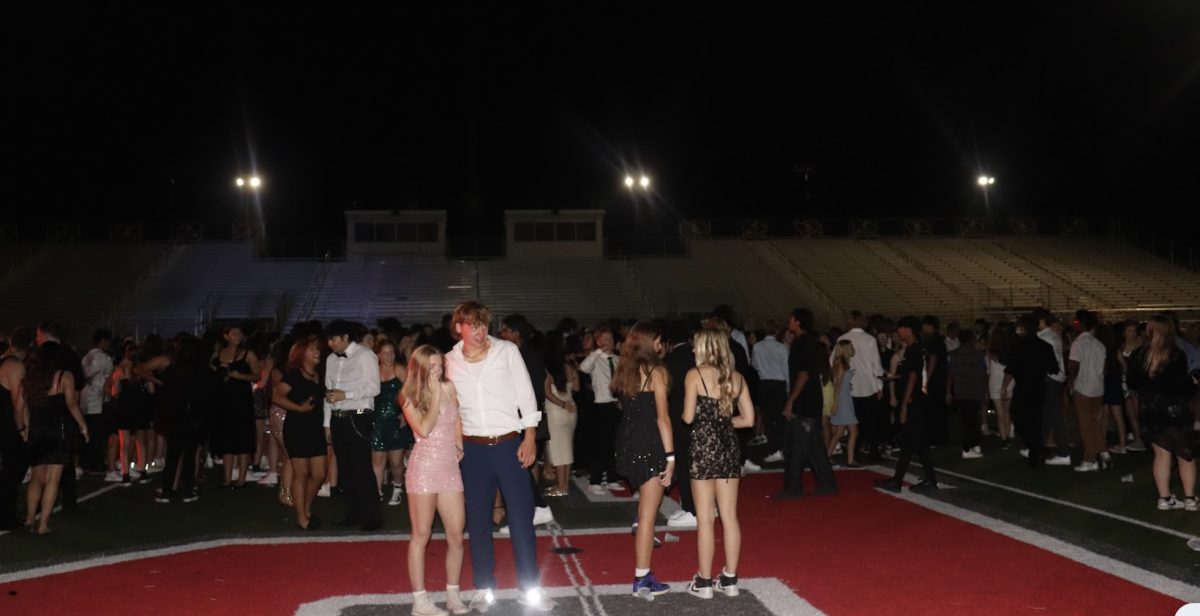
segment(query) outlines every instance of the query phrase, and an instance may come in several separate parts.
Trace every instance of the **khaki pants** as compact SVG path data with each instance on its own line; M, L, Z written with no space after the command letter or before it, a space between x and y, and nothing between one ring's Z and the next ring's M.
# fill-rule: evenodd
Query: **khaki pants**
M1080 430L1083 449L1083 461L1090 463L1097 462L1098 456L1107 451L1105 436L1101 422L1104 410L1102 397L1089 397L1076 393L1074 397L1074 403Z

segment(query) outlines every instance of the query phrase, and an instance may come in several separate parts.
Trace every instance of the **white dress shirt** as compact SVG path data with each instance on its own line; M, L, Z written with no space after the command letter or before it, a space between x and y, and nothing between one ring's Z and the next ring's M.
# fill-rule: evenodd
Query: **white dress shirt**
M883 387L881 378L884 373L881 362L877 339L860 328L853 328L839 337L838 341L847 340L851 342L855 352L854 356L850 360L850 365L853 371L851 381L852 390L855 397L865 397L872 396L881 391ZM832 366L832 353L830 360Z
M749 348L747 339L744 333L740 330L736 329L732 329L730 335L733 340L741 346L749 357L751 349Z
M617 401L611 392L611 384L613 377L613 371L610 367L608 359L612 358L612 368L619 364L619 357L605 352L597 348L580 363L580 371L591 375L591 383L594 394L594 402L598 404L611 403Z
M112 358L105 352L98 348L93 348L86 354L81 362L86 383L81 393L81 400L84 413L88 415L101 414L105 399L104 383L113 372L114 368Z
M518 347L511 343L489 336L489 351L481 362L467 362L462 352L463 342L459 341L445 357L447 377L453 382L457 392L464 435L473 436L493 437L537 427L541 417L530 377Z
M1058 373L1053 375L1049 375L1049 378L1060 383L1064 383L1066 379L1066 374L1063 353L1063 344L1062 337L1055 333L1053 329L1048 327L1038 332L1038 337L1048 343L1053 347L1055 356L1059 369Z
M1102 397L1104 392L1104 371L1106 356L1106 347L1090 332L1084 332L1073 343L1070 350L1070 360L1080 363L1073 387L1074 391L1084 396L1095 398Z
M329 355L326 364L325 383L327 390L337 389L345 392L345 399L332 404L326 403L324 407L324 426L329 427L332 410L374 409L374 401L380 390L379 370L377 357L373 351L352 341L344 353L347 357L342 357L335 353Z
M761 380L781 381L790 385L790 376L788 368L788 347L771 335L767 335L753 347L752 365L758 373Z

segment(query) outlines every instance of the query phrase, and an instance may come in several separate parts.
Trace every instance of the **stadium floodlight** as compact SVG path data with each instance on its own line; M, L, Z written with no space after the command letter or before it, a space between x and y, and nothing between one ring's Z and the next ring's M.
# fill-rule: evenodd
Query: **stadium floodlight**
M241 177L237 177L235 180L235 183L237 187L241 188L245 186L245 179Z
M982 187L986 187L995 183L995 178L991 176L982 175L977 178L978 185Z
M650 186L650 180L648 176L642 175L639 181L641 188L646 189Z
M260 178L257 176L252 176L249 180L249 184L251 188L256 189L260 187L262 183Z
M633 177L629 175L627 175L624 180L625 187L632 189L634 187L635 181Z

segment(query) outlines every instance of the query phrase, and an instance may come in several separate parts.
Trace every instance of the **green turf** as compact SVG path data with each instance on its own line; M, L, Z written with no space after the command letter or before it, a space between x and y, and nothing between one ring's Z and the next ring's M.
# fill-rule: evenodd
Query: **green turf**
M194 503L157 504L152 500L159 483L116 488L81 504L76 512L54 514L51 520L52 535L44 536L13 533L0 537L0 571L10 571L84 557L229 536L264 537L303 534L296 526L293 510L278 503L276 490L253 484L238 490L219 489L220 469L210 472L201 487L201 499ZM568 497L547 499L558 521L572 527L628 526L636 511L636 503L591 504L576 488ZM407 506L384 506L385 524L383 532L406 532L410 529ZM339 499L317 497L312 511L328 525L341 519L344 513ZM77 488L81 496L106 487L99 475L86 475ZM22 488L18 506L23 509L24 493ZM356 529L320 532L362 532Z

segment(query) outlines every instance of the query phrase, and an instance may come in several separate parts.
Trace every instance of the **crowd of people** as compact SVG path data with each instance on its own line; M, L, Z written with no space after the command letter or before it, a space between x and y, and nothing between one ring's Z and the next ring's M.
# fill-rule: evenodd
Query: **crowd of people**
M955 446L965 461L984 457L982 436L995 434L994 447L1007 450L1015 436L1030 467L1072 466L1073 441L1080 446L1074 472L1102 472L1114 457L1151 448L1158 509L1198 510L1192 434L1200 414L1195 395L1200 353L1171 315L1153 315L1144 322L1108 323L1081 309L1066 323L1046 309L1007 322L941 325L937 317L850 314L844 329L817 330L811 310L796 308L784 323L743 330L730 307L719 306L706 316L645 321L615 320L584 328L568 317L544 333L519 314L506 316L493 336L489 309L469 301L434 325L403 326L394 319L381 320L375 329L344 321L300 323L282 337L242 323L202 336L119 338L99 330L83 358L62 342L61 329L51 320L6 336L0 372L0 528L47 534L54 507L75 508L75 483L84 469L104 472L106 482L130 485L158 479L155 502L196 502L205 467L221 466L221 489L239 490L251 481L277 488L279 502L295 511L295 526L308 532L326 527L311 508L317 496L341 496L346 514L333 526L374 531L384 526L383 507L407 503L413 532L407 555L417 614L445 614L424 593L425 554L436 515L446 531L447 611L483 610L494 601L494 555L491 541L472 541L469 549L476 592L467 602L458 595L466 530L473 536L511 535L523 604L548 611L554 603L540 590L533 529L554 519L546 500L569 495L572 475L586 477L590 493L626 486L638 495L632 593L648 600L669 590L651 572L655 521L665 496L677 489L681 508L667 524L698 529L698 567L687 593L700 598L737 594L737 566L741 544L737 510L738 482L744 473L782 462L784 471L777 501L837 494L836 468L856 470L894 458L895 470L878 488L899 492L914 455L923 467L913 490L937 490L932 448ZM715 519L722 519L724 566L714 577ZM23 480L27 484L23 519L14 506ZM1182 499L1170 490L1173 466L1178 468ZM812 471L815 490L805 491L804 472Z

